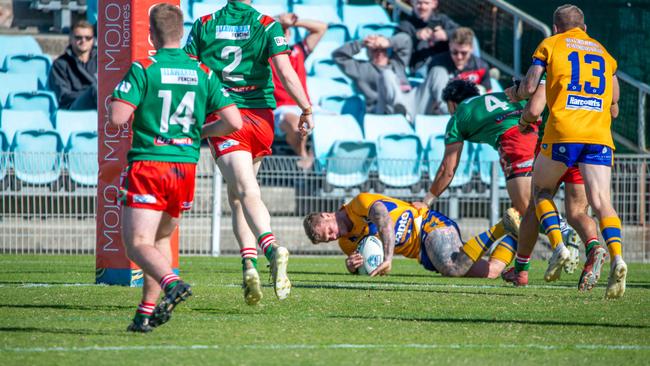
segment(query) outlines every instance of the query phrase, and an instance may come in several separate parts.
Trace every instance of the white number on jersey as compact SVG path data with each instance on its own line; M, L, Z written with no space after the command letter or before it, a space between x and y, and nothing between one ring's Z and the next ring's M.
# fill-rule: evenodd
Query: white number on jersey
M227 46L222 49L221 58L225 60L229 59L231 53L234 54L234 58L232 62L222 69L222 79L225 81L236 82L245 80L242 74L232 74L236 67L241 63L242 59L242 49L237 46Z
M166 133L169 129L169 125L180 125L183 127L182 132L187 133L189 132L191 125L195 124L195 119L193 115L195 98L195 92L191 91L186 92L173 115L170 115L172 96L171 90L159 90L158 97L162 98L162 107L160 125L160 133Z
M497 109L500 108L506 111L508 110L508 106L509 106L507 102L504 102L495 97L491 95L486 95L485 100L486 108L488 112L492 112Z

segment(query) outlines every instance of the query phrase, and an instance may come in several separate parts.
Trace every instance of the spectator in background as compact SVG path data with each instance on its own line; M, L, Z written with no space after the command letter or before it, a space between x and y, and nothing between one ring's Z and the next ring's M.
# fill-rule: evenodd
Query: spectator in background
M60 108L76 110L97 109L97 49L95 45L93 26L85 20L81 20L73 25L70 34L69 45L61 56L54 61L48 79L49 88L56 94Z
M313 163L313 157L306 147L307 135L302 135L299 130L299 120L302 110L287 92L274 68L273 70L274 96L277 106L274 112L276 136L280 137L285 136L287 142L300 158L297 165L304 170L309 169ZM327 30L327 24L319 21L299 19L294 13L285 13L276 17L284 31L286 40L290 39L292 28L303 28L308 32L303 40L292 47L289 57L291 65L296 72L304 90L307 90L306 81L305 59L317 45Z
M417 73L422 76L426 75L426 66L432 57L438 54L449 50L448 38L459 25L446 15L436 11L439 3L439 0L411 0L413 11L412 15L399 23L398 32L406 33L411 39L413 49L409 64L410 69L413 73Z
M332 56L335 62L343 72L355 82L357 87L365 97L366 103L366 111L370 113L378 113L384 109L377 106L379 86L382 82L382 71L389 70L394 74L395 88L405 92L411 89L406 73L407 62L410 56L411 44L409 37L403 33L399 33L389 39L379 35L371 35L362 40L351 41L332 52ZM369 61L354 59L355 55L361 52L363 48L367 50Z
M433 81L431 85L434 100L438 107L437 113L445 114L448 113L446 103L440 103L442 95L442 91L450 80L459 79L471 81L477 85L482 94L491 89L489 70L489 65L481 59L473 55L473 43L474 33L470 28L464 27L458 27L451 36L449 44L450 50L435 57L431 60L429 74L427 78Z

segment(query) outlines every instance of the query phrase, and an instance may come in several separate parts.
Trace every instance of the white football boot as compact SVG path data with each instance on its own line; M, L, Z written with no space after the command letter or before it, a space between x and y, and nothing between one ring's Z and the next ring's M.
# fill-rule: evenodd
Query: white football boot
M611 269L609 276L608 283L605 296L610 299L614 298L618 298L622 297L625 291L626 285L627 266L625 262L619 257L614 259L614 264Z
M289 296L291 289L291 283L287 275L287 269L289 257L289 251L283 247L279 247L274 250L273 257L270 263L270 267L275 293L279 300L284 300Z
M263 296L261 288L261 283L259 275L255 268L247 268L243 273L243 282L244 296L246 304L251 305L256 305L261 300Z
M549 263L546 271L544 275L545 282L550 282L558 280L560 278L561 272L566 263L570 260L570 253L565 245L559 245L553 252L551 257L548 262Z
M579 264L580 260L580 254L579 249L582 244L582 242L577 232L573 228L569 227L567 231L565 240L566 246L569 251L570 255L569 261L564 265L564 271L568 274L573 274Z

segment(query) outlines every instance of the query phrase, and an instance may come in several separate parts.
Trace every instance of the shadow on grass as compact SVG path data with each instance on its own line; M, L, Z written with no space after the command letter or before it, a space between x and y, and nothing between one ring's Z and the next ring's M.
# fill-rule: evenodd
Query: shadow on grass
M94 311L92 312L101 311L109 311L116 310L133 309L133 306L123 305L100 305L98 304L90 306L79 305L69 304L0 304L0 309L5 308L33 309L40 309L63 310L69 310Z
M514 324L552 326L596 327L616 328L627 329L650 329L650 326L644 325L617 324L613 323L599 323L589 322L567 321L541 320L502 319L468 318L431 318L391 316L384 317L382 316L368 316L360 315L356 316L334 315L330 315L329 318L340 319L353 319L376 320L381 321L385 320L402 321L442 323L498 324L505 324L509 325Z
M104 336L109 335L110 331L106 329L101 330L81 329L50 328L26 327L0 327L0 332L13 333L35 333L58 334L83 335L97 335Z
M496 293L477 290L478 291L458 291L448 290L443 287L439 289L423 288L390 288L373 286L369 283L365 287L363 282L356 286L346 285L336 285L318 284L316 285L300 283L295 283L291 286L295 288L320 289L350 290L361 291L369 290L387 292L423 292L443 294L454 294L477 295L486 295L502 297L524 297L522 296L530 297L530 294L512 293ZM392 285L397 283L388 283ZM454 287L458 289L463 287Z

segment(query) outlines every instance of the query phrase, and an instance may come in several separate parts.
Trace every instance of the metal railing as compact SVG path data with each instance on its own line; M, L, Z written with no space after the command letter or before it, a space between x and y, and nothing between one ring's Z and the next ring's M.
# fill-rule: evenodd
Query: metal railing
M42 184L20 183L12 167L7 167L0 182L0 252L7 253L79 254L95 252L97 187L69 184L66 168L61 171L61 184ZM335 211L361 191L377 192L407 201L421 200L439 161L401 161L406 166L420 165L420 181L399 187L390 186L383 182L376 165L369 172L367 180L345 188L328 184L326 171L319 168L306 172L296 167L297 157L268 157L262 165L258 179L262 188L262 197L271 214L273 230L277 238L295 254L340 254L338 247L335 243L314 246L303 233L302 220L308 213L318 211ZM183 255L205 255L238 254L238 248L232 231L231 212L227 203L225 187L208 151L204 150L198 166L193 209L182 217L180 250ZM485 230L500 217L510 204L498 162L476 162L465 172L470 172L451 184L451 188L436 201L435 208L457 221L465 240ZM643 155L619 155L616 159L612 175L612 199L623 223L625 256L631 261L650 261L650 243L646 239L650 233L650 157ZM557 206L563 211L563 196L561 191L556 200ZM548 256L548 250L536 250L537 256ZM13 155L5 153L3 161L13 161ZM338 176L339 184L348 185ZM399 181L391 180L392 184L402 185ZM329 161L324 165L333 166L334 161Z

